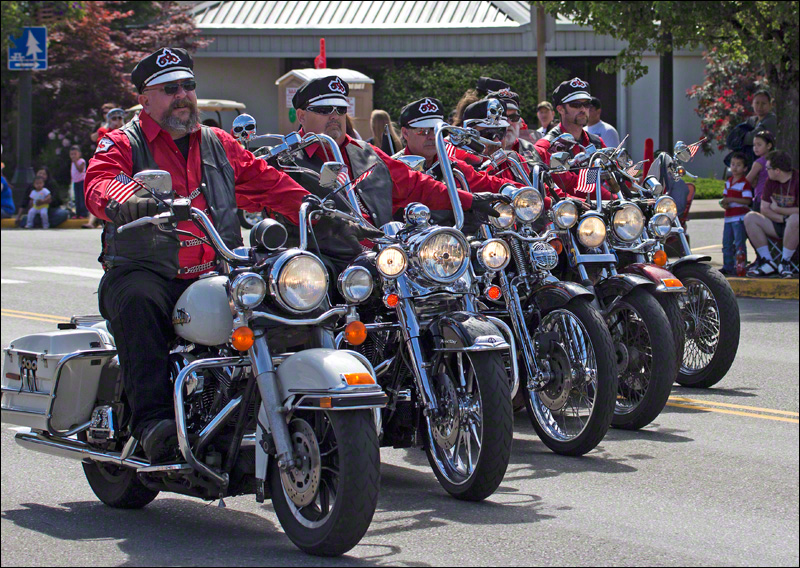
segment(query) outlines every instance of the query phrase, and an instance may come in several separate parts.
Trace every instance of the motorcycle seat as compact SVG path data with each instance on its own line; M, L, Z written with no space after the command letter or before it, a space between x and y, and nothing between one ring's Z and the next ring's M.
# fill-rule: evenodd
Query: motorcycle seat
M103 334L106 339L106 342L115 347L115 340L108 321L104 320L99 322L92 325L91 327L100 330Z

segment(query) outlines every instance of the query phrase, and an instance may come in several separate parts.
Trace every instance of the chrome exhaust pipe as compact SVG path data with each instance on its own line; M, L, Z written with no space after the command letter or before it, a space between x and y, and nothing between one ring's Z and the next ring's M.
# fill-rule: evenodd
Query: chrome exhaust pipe
M21 446L26 449L59 457L81 460L88 459L99 462L112 464L137 469L149 466L148 462L133 458L122 458L120 452L104 452L90 446L86 443L78 440L63 438L55 438L44 432L30 431L32 432L18 432L15 436L15 441Z

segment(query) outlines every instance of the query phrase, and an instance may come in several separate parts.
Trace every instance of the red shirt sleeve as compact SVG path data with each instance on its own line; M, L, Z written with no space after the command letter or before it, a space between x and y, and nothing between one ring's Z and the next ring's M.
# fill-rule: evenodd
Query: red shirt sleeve
M479 192L485 192L498 193L502 187L509 184L518 187L522 187L522 184L506 179L492 175L486 172L478 172L466 162L456 159L454 167L460 170L464 175L469 185L470 192L474 193Z
M128 138L120 129L108 133L103 137L98 139L98 147L93 157L89 160L84 181L85 200L87 208L94 216L110 222L104 211L108 201L105 195L108 184L121 172L132 177L132 154Z

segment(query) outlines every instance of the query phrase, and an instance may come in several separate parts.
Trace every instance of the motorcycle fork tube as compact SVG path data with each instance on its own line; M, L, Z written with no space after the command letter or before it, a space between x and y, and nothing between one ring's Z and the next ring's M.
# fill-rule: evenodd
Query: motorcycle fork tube
M542 388L538 362L535 353L534 343L525 322L520 298L515 287L512 287L505 272L501 270L500 275L501 287L503 291L511 321L522 346L524 357L524 362L528 379L534 378L537 384L537 388Z
M519 182L525 184L523 185L532 186L532 183L521 164L513 154L508 154L507 159L510 163L515 174Z
M288 426L285 419L285 411L282 406L278 386L277 374L265 338L262 334L253 344L249 351L253 370L262 402L265 408L269 427L276 447L278 466L283 470L292 467L294 463L294 456Z
M255 374L251 373L247 383L245 389L239 409L232 443L229 447L227 455L222 467L226 472L231 473L239 453L243 436L244 429L247 424L248 412L251 400L253 399L256 383Z

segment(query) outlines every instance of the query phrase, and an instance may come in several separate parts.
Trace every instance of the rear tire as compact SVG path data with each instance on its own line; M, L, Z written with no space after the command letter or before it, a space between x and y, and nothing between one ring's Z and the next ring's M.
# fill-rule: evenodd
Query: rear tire
M91 463L82 463L85 475L92 490L103 503L113 508L126 509L142 509L156 498L159 492L145 487L138 478L136 471L132 469L92 461Z

